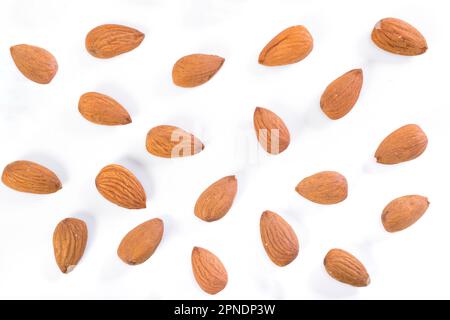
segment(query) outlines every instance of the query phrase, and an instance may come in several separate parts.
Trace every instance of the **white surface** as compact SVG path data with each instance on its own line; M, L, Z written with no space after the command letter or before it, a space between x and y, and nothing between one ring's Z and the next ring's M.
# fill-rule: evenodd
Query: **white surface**
M18 193L0 184L0 298L120 298L169 299L250 298L285 299L450 298L448 291L450 281L448 173L449 154L448 95L450 8L447 1L302 1L220 0L36 1L2 0L0 6L0 136L1 141L0 168L17 159L37 161L55 171L63 181L63 190L53 195L41 196ZM127 211L104 200L95 189L94 178L100 169L111 162L125 165L139 176L148 194L147 210ZM377 48L370 40L371 29L379 19L390 16L401 18L415 25L426 37L430 48L425 55L411 58L392 55ZM296 23L307 26L314 38L314 50L304 61L287 67L269 68L257 64L257 56L266 43L281 30ZM293 225L301 244L299 258L285 268L276 267L265 254L259 236L259 215L267 209L277 212ZM376 165L372 156L379 142L390 132L407 123L418 123L429 136L429 147L419 159L396 166ZM136 27L147 35L138 49L110 60L95 59L84 50L84 37L91 28L104 23L118 23ZM86 219L89 229L88 247L81 262L70 275L61 274L54 261L51 239L55 225L69 215ZM206 144L204 152L184 159L159 159L147 153L144 139L149 128L161 124L174 124L194 133ZM322 114L318 103L323 89L336 77L353 68L363 67L364 86L358 104L345 118L333 122ZM160 247L146 263L133 267L121 263L115 251L123 235L136 225L155 216L164 219L166 231ZM194 217L193 208L197 197L210 183L228 174L237 174L240 188L234 205L224 220L208 224ZM338 170L349 179L349 198L339 205L322 206L311 203L296 194L293 187L304 177L321 170ZM58 60L60 70L50 85L39 85L24 78L12 62L8 47L22 42L47 48ZM172 64L181 56L197 52L217 54L227 58L222 69L209 83L194 89L177 88L171 81ZM116 98L131 112L133 124L121 127L102 127L87 122L77 111L78 96L87 91L99 91ZM284 118L293 139L287 151L276 157L261 152L254 135L252 117L255 106L266 106ZM405 194L422 194L429 197L431 206L420 222L398 234L385 233L380 221L381 210L392 199ZM225 290L212 298L200 290L191 273L190 257L192 246L202 246L217 254L228 269L229 283ZM350 251L364 262L373 280L368 288L355 289L332 280L322 266L323 256L334 246Z

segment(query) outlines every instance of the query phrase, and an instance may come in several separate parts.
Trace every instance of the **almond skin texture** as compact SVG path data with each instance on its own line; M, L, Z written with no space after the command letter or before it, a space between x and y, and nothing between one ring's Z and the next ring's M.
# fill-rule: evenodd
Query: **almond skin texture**
M335 120L340 119L350 112L353 107L356 103L359 97L363 82L363 74L362 69L354 69L344 74L330 83L323 93L320 101L320 105L323 111L330 119Z
M270 211L266 211L261 215L260 222L260 229L261 239L265 250L268 256L276 265L281 267L289 264L298 257L299 248L299 244L297 236L292 228L282 217L275 213Z
M139 209L146 208L146 194L139 180L129 170L122 166L114 164L104 167L98 174L95 181L97 189L104 198L121 207L132 209Z
M126 234L122 240L118 248L117 253L120 259L127 264L132 265L141 264L151 257L157 248L162 238L164 230L164 225L162 219L156 218L147 221L139 225Z
M25 44L11 46L10 51L11 55L15 64L21 73L30 80L40 84L47 84L51 82L58 70L58 65L54 56L46 50L42 48Z
M89 92L84 94L80 97L78 106L80 114L87 120L96 124L112 126L117 125L123 125L131 123L132 121L130 116L126 109L120 104L109 96L95 92Z
M264 47L259 56L258 62L263 65L268 66L279 66L291 64L301 61L309 55L313 48L313 38L307 29L303 26L293 26L284 30L276 36Z
M203 143L193 135L178 127L167 125L162 125L153 128L148 132L146 140L146 147L148 152L156 156L167 158L184 157L194 155L200 152L204 149Z
M182 57L178 60L173 67L172 74L172 78L175 85L187 88L195 87L203 84L210 80L220 69L224 63L225 59L219 56L203 54L193 54Z
M348 194L348 184L346 178L338 172L330 171L324 171L305 178L299 182L295 189L303 197L315 203L327 205L336 204L345 200Z
M5 167L2 176L2 182L10 188L20 192L39 194L48 194L56 192L62 188L61 183L55 173L44 167L36 163L29 161L22 160L20 161L16 161L9 164Z
M114 24L104 24L106 25L101 25L91 30L87 35L85 41L85 45L88 52L94 57L103 59L115 57L116 56L130 51L138 47L146 36L141 32L135 29L126 26Z
M194 247L193 249L191 258L192 262L192 268L194 276L201 289L207 293L212 295L216 294L224 289L227 284L228 280L228 275L226 270L219 258L209 251L205 249L198 247Z
M235 176L227 176L215 182L206 189L199 197L195 205L194 212L197 217L205 221L210 222L221 219L230 209L233 203L233 201L237 192L237 180Z
M63 273L69 273L78 263L82 257L85 250L88 236L88 231L85 222L79 219L73 218L66 218L59 223L54 230L53 241L54 253L57 265Z
M372 40L379 48L392 53L407 56L413 56L420 55L426 52L428 48L426 40L418 30L408 23L399 19L393 18L386 18L378 21L372 32Z
M402 127L389 134L381 143L375 153L375 157L378 163L385 164L396 164L414 159L420 156L426 149L428 142L427 136L418 125L410 124Z
M259 142L266 152L275 155L280 153L287 149L290 143L290 134L288 129L282 119L270 110L261 107L257 107L254 112L254 116L253 118L255 131Z
M395 199L388 204L384 209L381 217L383 225L386 231L391 232L395 232L403 230L414 224L418 220L421 218L428 208L429 202L426 197L418 195L407 195Z
M370 278L363 264L359 260L349 253L343 250L339 249L331 249L327 254L324 260L325 269L331 277L343 283L348 284L352 286L359 287L364 287L370 284Z

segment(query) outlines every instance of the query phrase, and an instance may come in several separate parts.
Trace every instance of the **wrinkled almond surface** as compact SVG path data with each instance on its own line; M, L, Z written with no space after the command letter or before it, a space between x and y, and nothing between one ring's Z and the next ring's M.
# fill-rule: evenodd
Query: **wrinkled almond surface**
M271 111L267 109L261 107L257 107L254 112L254 126L257 137L259 142L266 152L276 155L286 150L290 143L290 134L288 129L282 119L277 115Z
M219 56L204 54L192 54L183 57L178 60L173 67L172 74L173 81L177 86L189 88L198 86L203 84L210 80L220 69L224 63L225 59Z
M192 262L192 268L194 276L201 289L207 293L212 295L216 294L224 289L227 284L228 280L228 275L226 270L219 258L209 251L205 249L198 247L194 247L193 249L191 258Z
M403 230L414 224L418 220L421 218L428 208L429 202L426 197L418 195L406 195L392 200L384 209L381 217L383 225L386 231L391 232L395 232Z
M335 204L343 201L347 198L348 192L348 186L346 178L338 172L330 171L323 171L305 178L296 186L295 190L303 197L313 202L326 205Z
M339 249L331 249L327 254L324 260L324 263L326 270L330 276L338 281L357 287L364 287L370 284L370 278L363 264L359 260L349 253L343 250Z
M132 121L130 116L126 109L120 104L109 96L95 92L89 92L84 94L80 97L78 107L81 114L84 118L91 122L102 125L123 125L131 123Z

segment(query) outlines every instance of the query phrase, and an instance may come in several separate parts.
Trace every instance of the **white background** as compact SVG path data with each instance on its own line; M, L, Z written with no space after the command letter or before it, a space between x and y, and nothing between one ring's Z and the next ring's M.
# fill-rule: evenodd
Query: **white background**
M221 0L34 1L2 0L0 6L0 168L17 159L35 160L56 172L63 182L63 189L52 195L32 195L15 192L0 184L0 298L30 298L211 299L197 285L191 273L190 255L193 246L205 247L221 258L229 273L228 287L212 298L313 299L450 298L450 242L449 171L449 53L450 9L447 1L301 1ZM102 167L115 162L126 166L139 177L148 195L147 209L134 211L117 207L100 196L94 185L95 176ZM379 49L369 40L372 28L379 19L391 16L401 18L413 24L425 35L430 49L421 57L394 56ZM303 61L286 67L270 68L257 65L258 53L271 38L286 27L298 24L307 26L314 38L314 51ZM277 268L264 253L259 234L259 217L264 210L272 210L283 216L296 230L301 245L299 257L287 267ZM117 23L135 27L147 35L139 48L108 61L91 57L83 47L86 32L102 23ZM405 164L386 166L376 164L372 156L380 141L393 130L407 123L418 123L428 135L429 147L420 158ZM68 216L83 218L89 226L89 241L83 258L73 272L67 275L59 272L53 257L52 234L57 222ZM206 144L203 152L190 158L164 159L149 155L145 148L146 133L153 125L173 124L195 134ZM332 122L320 112L319 97L328 83L348 70L360 67L364 70L364 83L359 102L345 118ZM132 267L121 262L115 253L120 240L134 226L153 217L163 218L166 232L158 249L146 263ZM239 191L231 211L219 222L207 223L194 217L193 208L198 195L211 183L230 173L238 175ZM308 202L293 190L303 177L324 170L337 170L349 180L349 198L339 205L323 206ZM40 85L27 80L17 70L9 54L9 46L21 43L38 45L55 54L60 70L50 85ZM227 59L221 70L209 83L193 89L177 88L170 79L174 61L190 53L214 53ZM121 127L103 127L88 122L77 112L78 97L86 91L99 91L119 100L129 111L134 123ZM413 227L394 235L385 232L379 219L383 208L391 199L408 194L423 194L432 202L426 214ZM260 151L253 129L253 111L256 106L268 107L284 119L291 133L291 145L282 155L272 156ZM351 252L365 264L373 282L366 288L357 289L338 283L325 273L322 262L327 251L335 246Z

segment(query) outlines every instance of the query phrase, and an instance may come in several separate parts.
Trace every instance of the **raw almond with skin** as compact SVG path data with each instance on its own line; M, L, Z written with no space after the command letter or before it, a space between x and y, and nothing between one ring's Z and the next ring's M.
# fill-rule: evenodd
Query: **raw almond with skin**
M198 247L194 247L192 253L191 259L192 263L192 268L194 276L201 289L207 293L212 295L216 294L224 289L227 284L228 280L228 275L226 270L224 266L218 257L209 251L205 249Z
M332 171L323 171L305 178L299 182L295 189L303 197L315 203L327 205L336 204L345 200L348 194L348 184L346 178L338 172Z
M61 182L60 181L56 174L41 165L30 161L20 160L21 161L16 161L9 164L5 167L2 176L2 182L11 189L22 192L38 194L48 194L56 192L62 188Z
M109 96L95 92L89 92L84 94L80 97L78 106L80 114L87 120L96 124L112 126L115 125L123 125L131 123L132 121L130 116L126 109L120 104Z
M359 287L364 287L370 284L370 278L365 267L359 260L349 253L343 250L339 249L331 249L327 254L324 260L325 269L331 277L343 283L348 284L352 286Z
M39 47L25 44L11 46L10 51L11 55L15 64L21 73L28 79L40 84L47 84L51 82L58 70L58 65L56 59L51 53L44 49Z
M97 58L111 58L130 51L138 47L146 36L141 32L133 28L121 25L113 24L104 24L106 25L101 25L91 30L87 35L85 41L85 45L88 52L93 56Z
M118 248L117 253L122 261L130 265L136 265L144 262L151 257L157 248L162 238L164 230L164 225L162 219L156 218L145 222L139 225L126 234L122 240Z
M276 36L264 47L259 56L258 62L263 65L268 66L279 66L291 64L301 61L309 55L313 48L313 38L307 29L303 26L293 26L284 30Z
M426 197L418 195L407 195L395 199L388 204L384 209L381 217L383 226L387 232L395 232L403 230L414 224L414 223L421 218L428 208L429 202Z
M428 48L426 40L422 34L418 30L408 23L402 20L394 18L386 18L378 21L372 32L372 40L379 48L392 53L407 56L414 56L422 54L426 52Z
M195 205L194 212L197 217L205 221L210 222L221 219L230 210L237 192L237 180L235 176L227 176L215 182L206 189L199 197Z
M254 112L254 116L253 118L255 131L259 142L266 152L276 155L286 150L290 143L290 134L288 129L282 119L277 115L271 111L267 109L261 107L257 107Z
M95 181L97 189L104 198L121 207L132 209L139 209L146 208L146 194L141 184L134 174L124 167L116 164L112 164L102 168L97 176Z
M335 120L342 118L348 113L349 113L357 101L362 87L363 79L363 74L362 69L354 69L344 74L329 84L322 95L320 102L320 105L323 111L330 119Z
M210 80L220 69L224 63L225 59L219 56L204 54L193 54L182 57L178 60L173 67L172 74L173 82L178 86L187 88L199 86Z
M428 142L427 136L418 125L410 124L402 127L389 134L380 144L375 153L375 157L378 163L387 164L396 164L414 159L420 156L426 149Z
M79 219L73 218L66 218L60 222L54 230L53 241L54 253L57 265L63 273L69 273L78 263L82 257L85 250L88 236L88 231L85 222Z
M292 228L282 217L275 213L270 211L266 211L261 215L260 224L260 229L261 239L265 250L272 262L281 267L290 264L298 256L299 248L299 244L297 236Z
M156 156L165 158L184 157L194 155L200 152L204 149L203 143L193 135L178 127L167 125L161 125L151 129L147 134L146 143L146 147L148 152Z

